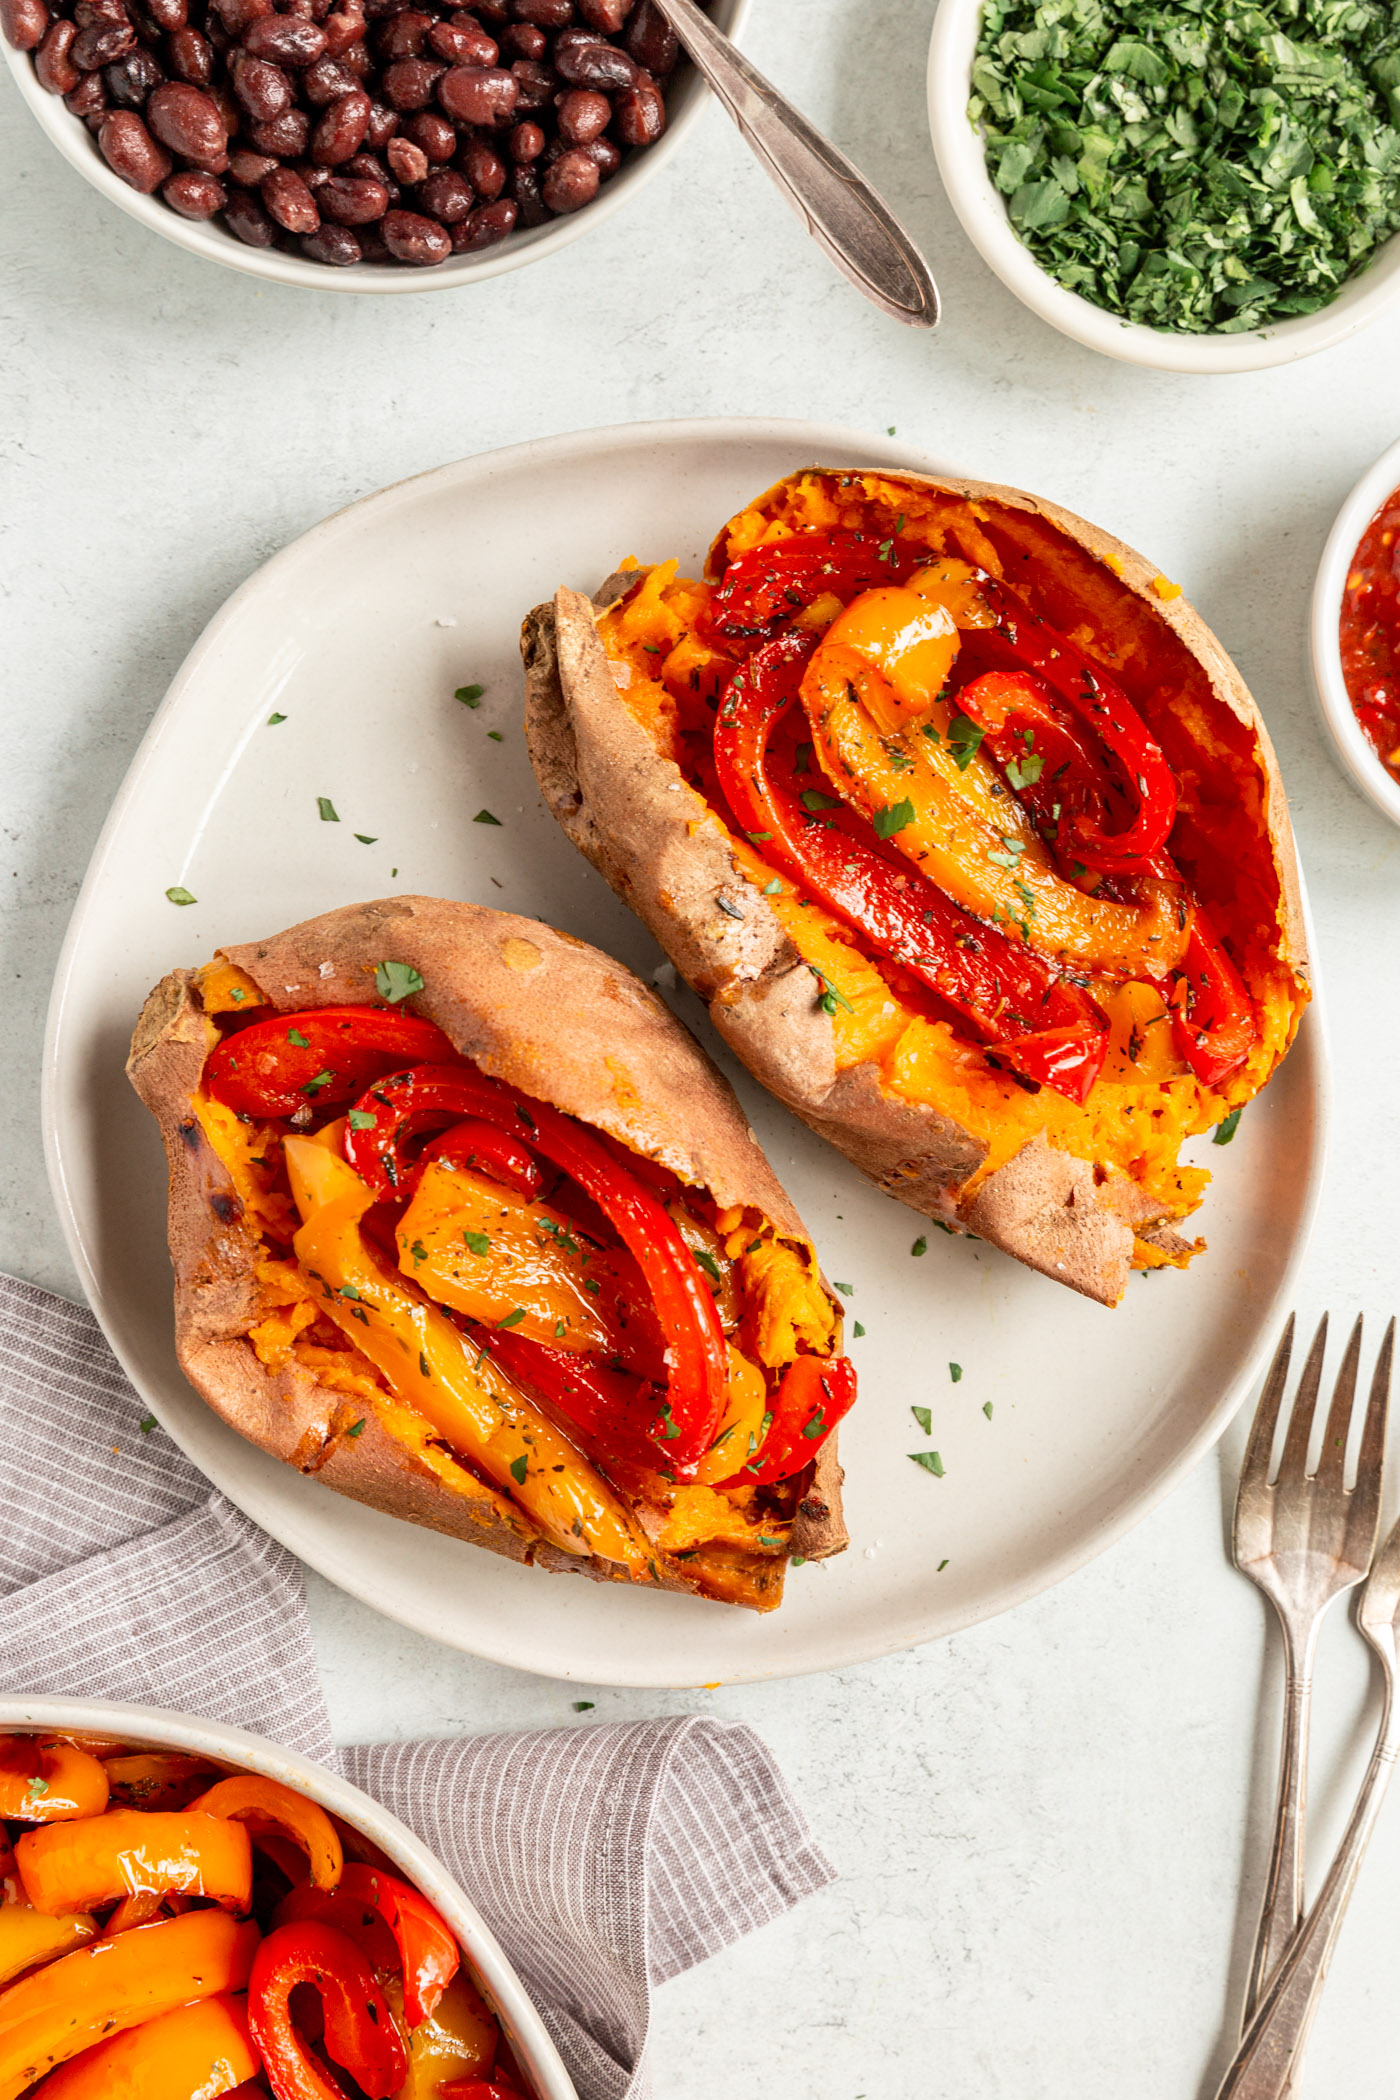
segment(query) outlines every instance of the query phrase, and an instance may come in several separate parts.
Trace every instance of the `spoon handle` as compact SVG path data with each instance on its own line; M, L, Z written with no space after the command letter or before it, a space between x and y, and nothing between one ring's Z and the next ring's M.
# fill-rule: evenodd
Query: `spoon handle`
M920 253L884 203L853 165L802 116L747 60L693 0L653 0L726 109L767 172L830 259L881 310L906 324L932 328L939 320L938 291Z

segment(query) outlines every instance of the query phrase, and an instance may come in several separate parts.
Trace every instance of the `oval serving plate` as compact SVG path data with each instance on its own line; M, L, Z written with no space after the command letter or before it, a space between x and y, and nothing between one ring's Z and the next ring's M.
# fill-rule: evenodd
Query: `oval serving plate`
M57 972L46 1053L45 1135L54 1190L84 1288L142 1398L200 1469L256 1521L346 1591L438 1640L514 1667L587 1682L658 1686L752 1680L848 1665L927 1640L1004 1610L1065 1577L1139 1519L1207 1449L1247 1394L1287 1303L1317 1200L1324 1148L1326 1048L1316 1003L1288 1060L1227 1149L1187 1147L1216 1173L1199 1220L1211 1250L1189 1273L1138 1277L1111 1314L975 1243L930 1233L926 1258L909 1259L924 1222L877 1191L754 1085L719 1045L698 1002L682 990L672 1001L734 1080L751 1120L867 1334L853 1345L864 1397L841 1433L851 1551L793 1572L783 1608L771 1616L545 1575L355 1505L246 1444L205 1408L180 1375L173 1352L164 1177L156 1131L123 1077L126 1041L145 992L165 970L331 907L401 890L472 899L534 914L608 950L649 979L661 960L649 936L577 856L541 805L523 748L518 640L520 617L563 579L590 589L627 553L699 566L714 529L744 501L796 466L814 462L948 471L899 443L807 423L718 420L647 425L555 437L444 467L370 497L302 536L236 591L190 653L136 758L94 854ZM947 1471L936 1479L906 1454L933 1443ZM916 1430L910 1405L932 1410L932 1437ZM479 706L458 704L455 688L480 683ZM199 901L180 909L165 897L177 885Z

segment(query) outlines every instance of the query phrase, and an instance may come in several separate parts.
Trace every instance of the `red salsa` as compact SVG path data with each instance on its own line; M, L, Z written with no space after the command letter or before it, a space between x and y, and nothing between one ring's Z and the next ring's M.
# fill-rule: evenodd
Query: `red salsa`
M1400 782L1400 489L1394 490L1379 509L1357 546L1344 586L1339 635L1342 672L1355 715L1392 777Z

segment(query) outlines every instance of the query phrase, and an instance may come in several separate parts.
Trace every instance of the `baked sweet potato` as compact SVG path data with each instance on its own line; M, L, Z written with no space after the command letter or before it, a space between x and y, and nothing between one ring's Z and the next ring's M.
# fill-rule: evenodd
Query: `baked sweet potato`
M590 600L565 587L524 626L527 743L545 799L568 836L650 928L736 1053L763 1084L893 1196L954 1232L967 1231L1107 1306L1119 1302L1132 1266L1184 1265L1202 1249L1174 1229L1198 1206L1209 1174L1179 1162L1182 1141L1219 1123L1258 1093L1287 1051L1309 996L1295 854L1277 763L1257 707L1215 636L1152 563L1097 528L1036 496L981 483L815 468L789 477L732 519L715 542L702 583L629 562Z
M811 1243L720 1073L653 994L603 954L538 922L471 905L407 896L339 910L167 976L150 994L133 1036L128 1074L160 1125L168 1157L177 1350L185 1375L216 1413L252 1442L349 1497L520 1561L772 1610L789 1558L827 1556L845 1546L834 1424L855 1394L836 1301L821 1278Z

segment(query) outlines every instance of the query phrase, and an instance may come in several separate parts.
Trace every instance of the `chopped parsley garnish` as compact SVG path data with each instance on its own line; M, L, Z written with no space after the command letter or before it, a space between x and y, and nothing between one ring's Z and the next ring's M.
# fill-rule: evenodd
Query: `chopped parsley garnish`
M794 1569L802 1566L806 1564L806 1557L801 1555L794 1554L790 1556L789 1565Z
M673 1420L671 1407L669 1401L662 1401L660 1408L660 1414L662 1421L661 1435L664 1440L672 1440L682 1435L682 1426Z
M566 1322L561 1319L556 1321L554 1332L555 1339L560 1339L566 1336Z
M528 1457L527 1453L521 1453L518 1457L510 1462L509 1471L512 1477L518 1486L524 1486L528 1470Z
M362 1434L366 1426L366 1418L361 1418L346 1429L345 1433L348 1437L355 1438Z
M497 1323L498 1329L510 1329L521 1323L526 1318L526 1308L519 1306Z
M1241 1105L1230 1112L1215 1129L1212 1142L1217 1145L1228 1145L1232 1140L1237 1130L1243 1110Z
M378 843L377 836L370 836L357 833L353 835L358 842L368 844Z
M335 1081L336 1075L330 1068L323 1068L320 1072L302 1086L299 1091L309 1096L317 1093Z
M141 1418L138 1426L143 1435L149 1434L157 1425L157 1419L152 1413Z
M963 1373L963 1368L960 1364L950 1361L948 1365L951 1382L956 1383L962 1379Z
M377 1119L373 1112L355 1109L349 1111L348 1120L350 1127L355 1130L361 1130L373 1128Z
M476 814L472 821L478 824L483 824L501 828L501 821L488 810L484 808Z
M936 1572L942 1572L949 1564L949 1560L944 1557L938 1564Z
M50 1785L43 1778L36 1776L29 1780L27 1788L27 1795L30 1800L34 1800L48 1793Z
M984 729L969 718L959 713L954 716L948 726L947 733L948 746L960 769L965 771L978 750L985 734Z
M815 1440L826 1433L825 1417L823 1408L818 1408L815 1414L804 1426L802 1432L804 1439Z
M474 709L478 706L485 689L481 683L471 683L455 689L454 697L463 704Z
M168 901L180 906L193 905L197 903L197 899L186 888L179 886L174 886L167 889L164 893Z
M833 1284L834 1289L846 1296L852 1295L854 1291L854 1285L844 1282L834 1281Z
M932 1450L908 1454L909 1458L929 1472L940 1478L945 1475L945 1467L939 1452Z
M750 831L745 834L751 842L758 843L769 841L773 836L772 831Z
M804 808L811 814L841 807L840 799L823 793L815 789L804 790L800 798Z
M503 733L497 730L487 731L488 738L495 741L504 742Z
M783 893L783 885L781 879L775 878L763 887L762 895L771 896Z
M1041 754L1031 753L1021 760L1009 760L1005 768L1006 778L1010 786L1017 791L1036 784L1040 779L1043 769L1044 760Z
M715 1283L723 1283L722 1273L714 1256L707 1248L696 1248L691 1250L696 1262Z
M309 1039L292 1027L287 1030L287 1041L291 1044L298 1047L309 1047Z
M577 1712L583 1712L590 1711L595 1709L595 1702L587 1700L579 1700L572 1703L573 1710Z
M931 1433L932 1419L932 1414L930 1409L916 1405L911 1407L911 1413L923 1433L927 1435Z
M983 129L988 169L1020 237L1043 268L1063 286L1129 321L1190 334L1248 331L1326 305L1400 224L1400 24L1392 9L1361 0L1274 9L1202 0L986 0L968 114Z
M362 1295L354 1284L347 1284L338 1288L337 1295L344 1299L356 1301L362 1301Z
M428 1259L428 1251L420 1240L415 1240L410 1249L410 1254L415 1266L419 1266Z
M873 822L877 835L883 839L890 839L913 821L915 813L912 801L906 798L894 804L876 809L873 813Z
M988 1420L992 1420L994 1411L993 1404L990 1400L983 1404L983 1413Z
M329 798L322 796L317 798L318 809L321 821L326 822L339 822L340 820L332 802Z
M921 1257L926 1254L928 1245L927 1236L921 1235L912 1243L910 1251L912 1257Z
M287 718L286 714L279 712L274 712L268 717L266 726L275 726L284 722Z
M386 960L376 965L375 984L378 995L392 1005L424 989L424 980L416 968L401 962Z
M867 1331L864 1326L860 1321L854 1321L852 1330L854 1338L864 1338Z

